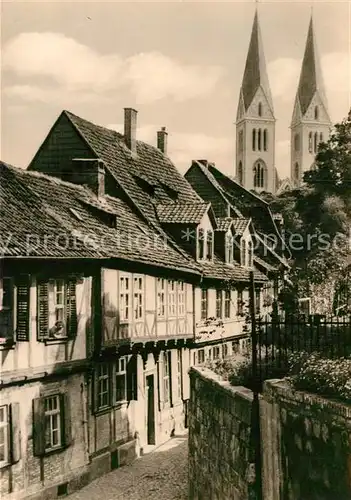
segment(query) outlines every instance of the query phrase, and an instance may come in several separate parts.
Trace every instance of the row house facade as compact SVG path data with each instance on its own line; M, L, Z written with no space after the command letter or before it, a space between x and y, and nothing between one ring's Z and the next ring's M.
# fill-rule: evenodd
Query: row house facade
M136 111L126 108L124 135L93 124L66 111L60 115L26 171L1 163L1 206L2 252L0 300L0 353L1 357L0 456L1 495L5 498L54 498L74 491L100 475L129 462L186 428L189 393L188 369L191 365L230 355L248 341L245 329L245 304L248 298L250 271L254 271L257 307L265 307L263 298L277 272L279 258L286 265L283 255L260 255L253 242L257 234L255 217L234 208L226 214L219 214L215 201L208 200L180 175L167 156L167 133L162 129L157 135L157 149L136 139Z

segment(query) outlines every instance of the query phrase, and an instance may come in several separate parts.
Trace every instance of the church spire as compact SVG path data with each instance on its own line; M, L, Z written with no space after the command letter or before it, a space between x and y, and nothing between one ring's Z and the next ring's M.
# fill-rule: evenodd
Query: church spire
M327 101L325 93L322 73L316 45L313 22L313 13L311 17L308 31L307 38L302 66L297 94L297 99L299 103L302 116L304 116L306 113L316 92L318 93L326 112L327 112Z
M274 113L273 108L273 103L266 67L266 63L264 55L263 46L260 29L257 9L256 7L249 48L247 56L245 69L242 84L242 93L245 110L247 112L260 86L271 108L272 115Z

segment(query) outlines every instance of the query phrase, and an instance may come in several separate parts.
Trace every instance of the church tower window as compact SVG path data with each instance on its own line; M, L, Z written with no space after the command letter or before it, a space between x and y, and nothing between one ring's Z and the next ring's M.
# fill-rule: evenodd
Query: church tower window
M294 139L294 147L295 151L299 151L300 149L300 136L297 132L297 134L295 134Z
M299 167L299 165L296 161L295 165L294 174L295 179L298 181L300 176Z
M258 107L258 114L261 118L262 114L262 104L263 103L259 102Z
M309 135L309 140L308 145L309 153L310 153L314 152L312 150L312 132L310 132Z
M238 178L238 182L241 184L243 184L243 170L242 161L240 161L238 167L238 172L237 176Z
M263 166L259 161L254 167L254 187L257 188L263 188L265 184L265 170Z
M268 132L266 128L263 133L263 139L264 147L264 151L267 151L268 149Z
M240 153L242 153L244 149L243 136L243 131L242 129L239 133L238 144L238 149Z
M320 133L320 142L323 142L323 133Z
M319 111L318 106L315 106L314 111L314 119L317 120L318 120L319 116Z
M255 151L256 149L256 129L253 129L252 132L252 150Z
M261 129L258 129L258 151L261 151Z
M317 153L318 145L318 134L319 133L315 132L314 137L314 153Z

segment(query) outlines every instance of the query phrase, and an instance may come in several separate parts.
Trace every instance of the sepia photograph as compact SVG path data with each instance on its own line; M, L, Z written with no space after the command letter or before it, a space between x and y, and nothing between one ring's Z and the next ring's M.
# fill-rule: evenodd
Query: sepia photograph
M351 500L351 0L274 0L178 1L1 0L0 29L0 500L223 500Z

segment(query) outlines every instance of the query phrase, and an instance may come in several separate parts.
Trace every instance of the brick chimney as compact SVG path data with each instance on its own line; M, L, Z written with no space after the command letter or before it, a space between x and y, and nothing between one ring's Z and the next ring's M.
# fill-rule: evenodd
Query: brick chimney
M132 153L136 153L136 139L137 117L137 111L132 108L124 108L124 132L125 142L126 146L130 149Z
M73 183L84 185L88 186L99 198L104 196L105 192L105 170L103 161L99 159L88 159L72 158L73 166L73 170L71 174L67 180Z
M166 127L161 127L161 130L157 132L157 147L160 151L166 155L167 155L167 150L168 134L166 130Z

